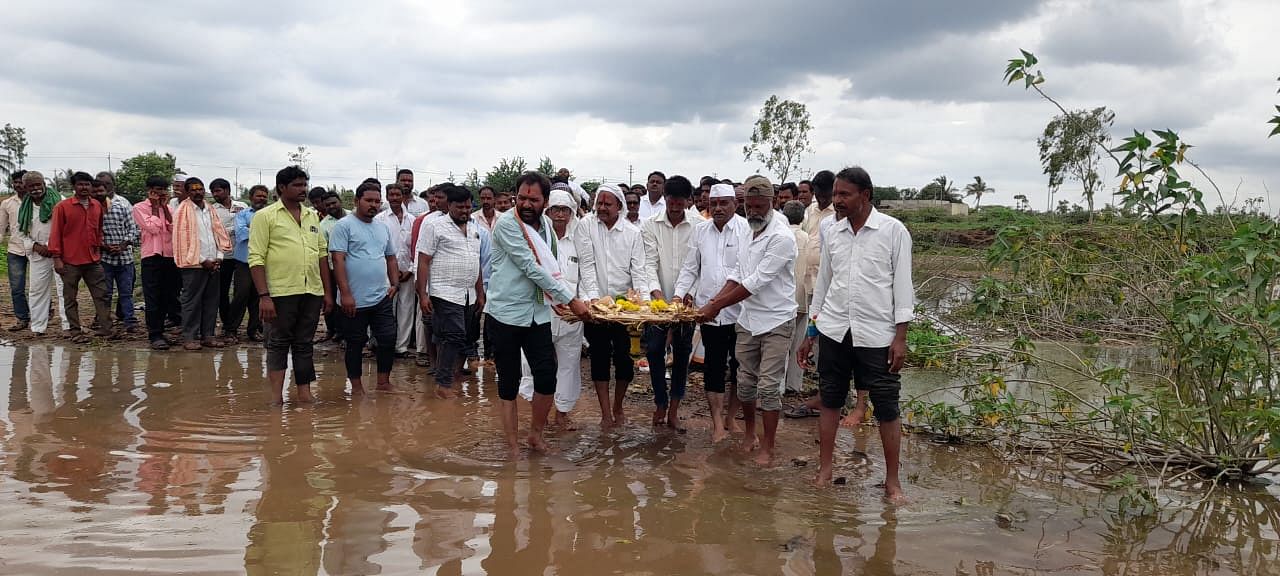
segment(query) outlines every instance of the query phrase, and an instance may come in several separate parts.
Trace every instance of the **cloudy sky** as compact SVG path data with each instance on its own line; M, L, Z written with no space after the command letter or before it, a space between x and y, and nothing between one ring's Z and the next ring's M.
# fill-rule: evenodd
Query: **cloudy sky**
M174 153L186 172L207 178L269 179L298 144L312 149L313 183L353 185L379 168L412 167L422 183L490 167L503 156L549 157L581 179L638 180L653 169L695 177L709 173L740 179L760 168L741 156L760 104L772 93L806 103L813 117L812 154L802 161L802 173L857 163L867 167L877 184L919 187L941 173L963 184L979 174L998 192L983 202L1008 203L1020 192L1042 207L1046 198L1034 140L1056 110L1033 95L1000 82L1005 62L1022 47L1040 56L1050 92L1071 109L1107 105L1118 114L1114 134L1166 126L1180 131L1231 203L1275 189L1270 211L1280 211L1280 138L1267 140L1267 121L1279 100L1280 53L1273 41L1280 1L1126 1L1122 2L991 0L981 2L840 0L648 2L454 0L105 2L62 0L17 0L5 4L5 33L0 36L0 120L27 128L31 168L101 170L111 161L152 149ZM1064 189L1062 197L1079 199L1076 189Z

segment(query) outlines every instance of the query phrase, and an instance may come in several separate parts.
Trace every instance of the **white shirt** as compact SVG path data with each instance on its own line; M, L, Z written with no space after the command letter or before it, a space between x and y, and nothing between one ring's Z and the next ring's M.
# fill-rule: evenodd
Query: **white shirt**
M210 209L210 205L207 201L203 207L195 206L197 236L199 247L199 256L201 262L209 260L222 260L225 256L218 249L212 226L212 213Z
M7 247L8 253L17 256L27 256L29 251L24 245L19 236L18 215L22 200L15 194L0 202L0 234L7 235L9 239ZM34 205L33 210L36 214L33 219L38 220L39 207Z
M693 210L686 210L684 220L676 226L671 226L666 210L642 222L641 231L646 257L646 282L651 290L660 289L666 299L674 296L674 288L690 245L696 225L704 220Z
M802 230L800 225L789 225L796 239L797 249L797 258L795 267L796 290L795 295L799 314L807 313L809 295L816 272L817 263L815 259L816 253L810 250L811 244L809 236Z
M840 342L848 332L855 347L883 348L890 345L896 333L896 324L912 321L914 317L914 293L911 276L911 256L912 242L909 232L901 222L872 208L865 225L855 234L847 218L826 227L813 301L810 308L818 330L829 338Z
M796 241L784 217L773 212L765 229L757 237L747 225L739 239L746 247L740 254L737 268L731 272L728 279L742 285L751 295L742 302L742 309L737 324L754 336L758 336L776 328L786 322L794 322L796 313L794 268L797 255Z
M399 270L416 274L418 251L416 245L411 245L413 241L413 222L406 227L402 243L396 247L396 256ZM418 238L420 242L423 233L426 229L427 222L447 215L447 213L435 211L428 214L419 226ZM413 217L413 221L417 222L417 217Z
M643 242L639 228L620 216L611 229L598 220L594 213L587 216L580 221L577 228L588 236L595 252L596 276L602 296L616 296L626 294L629 289L635 288L647 299L649 291L645 271L645 259Z
M554 247L562 275L561 282L574 293L576 297L585 300L595 299L600 296L596 273L595 251L590 239L581 226L571 222L563 238L558 238Z
M495 208L492 219L486 219L483 212L483 208L472 212L472 218L491 232L492 232L497 220L501 214Z
M463 306L476 302L477 296L475 287L480 275L480 234L477 223L470 219L460 227L451 218L427 216L423 221L419 235L415 253L431 256L427 289L429 295Z
M398 218L390 209L375 216L374 220L387 227L392 244L396 249L398 254L404 253L411 236L412 226L415 219L407 210L403 210L403 218ZM414 270L413 263L406 262L407 258L397 258L398 269L402 272L410 272Z
M639 207L639 218L641 222L645 221L657 214L665 212L665 196L659 196L658 202L650 203L648 192L641 195Z
M14 230L19 240L27 252L30 260L36 262L48 259L34 251L34 245L38 243L47 247L50 239L53 218L46 222L41 222L39 215L39 205L34 205L30 228L28 233L23 233L19 230L16 218L14 224Z
M430 211L429 205L426 201L415 194L405 196L403 203L404 211L410 214L414 218ZM385 198L385 191L383 194L383 200L380 207L380 213L390 212L390 207L389 203Z
M722 229L717 229L713 220L706 220L696 225L690 241L690 246L674 289L673 298L682 298L692 292L695 296L695 304L701 308L724 287L730 273L737 267L741 249L745 246L742 240L744 234L750 235L749 225L744 217L734 214ZM711 325L720 326L735 324L743 306L739 303L722 309Z
M826 209L819 209L817 201L815 199L806 209L804 219L801 225L801 229L808 234L812 235L816 232L821 221L830 215L834 215L834 208L833 204L829 203Z
M230 210L215 200L207 202L214 210L223 226L224 230L228 232L229 236L232 234L234 227L235 214L249 207L246 203L236 200L232 200ZM231 258L234 250L234 242L232 242L232 250L225 251L224 258ZM115 197L119 198L118 193Z

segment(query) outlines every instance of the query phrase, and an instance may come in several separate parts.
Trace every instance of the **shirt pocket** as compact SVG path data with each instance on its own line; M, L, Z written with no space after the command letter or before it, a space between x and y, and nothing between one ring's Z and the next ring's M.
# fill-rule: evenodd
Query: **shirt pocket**
M890 255L877 247L873 246L867 248L856 261L858 279L877 285L888 285L892 278L892 265Z

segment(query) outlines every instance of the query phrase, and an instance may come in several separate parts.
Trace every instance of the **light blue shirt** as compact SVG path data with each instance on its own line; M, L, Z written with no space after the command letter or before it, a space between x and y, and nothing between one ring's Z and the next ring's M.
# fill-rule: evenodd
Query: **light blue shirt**
M498 321L508 325L526 327L537 324L549 323L551 318L550 306L544 297L544 292L551 294L557 303L568 303L574 297L572 292L537 263L532 249L526 240L516 210L512 208L497 218L492 235L490 262L485 266L482 246L482 266L490 275L491 281L484 310ZM541 225L541 233L549 245L552 241L550 235L554 233L550 222L544 215Z
M355 214L349 214L335 223L329 235L329 252L344 252L348 283L357 308L367 308L380 303L388 295L389 285L386 258L396 253L388 231L381 223L361 221Z
M232 232L234 244L232 254L232 259L242 262L247 263L248 257L249 232L251 220L256 211L251 206L235 214Z

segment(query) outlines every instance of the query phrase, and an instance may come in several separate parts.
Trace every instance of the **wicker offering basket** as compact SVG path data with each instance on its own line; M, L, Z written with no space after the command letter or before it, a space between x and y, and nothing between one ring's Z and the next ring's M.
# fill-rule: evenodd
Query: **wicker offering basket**
M642 301L642 296L632 289L625 297L621 296L616 298L604 297L590 302L590 309L596 321L616 323L631 327L640 327L646 325L664 325L698 321L698 310L686 307L679 301L669 304L663 300ZM581 321L578 317L565 309L559 315L562 320L571 323Z

